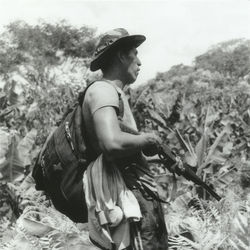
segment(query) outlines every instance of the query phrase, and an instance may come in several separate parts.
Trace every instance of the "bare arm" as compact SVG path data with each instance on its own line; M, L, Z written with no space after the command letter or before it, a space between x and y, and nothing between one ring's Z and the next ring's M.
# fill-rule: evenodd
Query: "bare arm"
M125 156L129 156L149 147L153 147L157 143L157 139L154 135L150 133L146 133L139 135L133 135L128 133L122 132L119 126L119 122L114 107L104 107L99 109L93 114L94 125L95 131L99 142L100 150L108 156L114 159L120 158Z

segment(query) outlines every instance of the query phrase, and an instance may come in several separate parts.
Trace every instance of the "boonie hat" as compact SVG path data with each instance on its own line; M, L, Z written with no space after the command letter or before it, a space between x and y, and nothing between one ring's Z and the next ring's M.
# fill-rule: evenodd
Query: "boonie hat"
M146 37L142 35L129 35L128 31L126 29L122 28L118 28L107 32L102 35L96 47L93 58L90 65L90 69L91 71L95 71L99 69L102 64L104 59L108 57L108 55L116 49L123 45L130 45L136 47L137 47L143 43L146 39Z

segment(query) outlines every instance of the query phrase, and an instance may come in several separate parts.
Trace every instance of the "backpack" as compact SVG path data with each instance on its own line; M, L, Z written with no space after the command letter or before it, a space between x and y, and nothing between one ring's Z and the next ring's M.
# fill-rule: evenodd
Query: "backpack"
M82 108L81 108L87 89L93 84L92 82L79 96L78 101L71 112L69 112L56 130L48 137L37 158L32 172L32 176L35 181L37 190L42 190L47 193L56 209L67 216L73 221L82 223L87 222L88 218L87 206L85 200L85 196L83 188L83 174L90 162L96 158L91 151L90 145L88 144L84 126ZM119 100L119 114L123 114L123 103L118 92Z

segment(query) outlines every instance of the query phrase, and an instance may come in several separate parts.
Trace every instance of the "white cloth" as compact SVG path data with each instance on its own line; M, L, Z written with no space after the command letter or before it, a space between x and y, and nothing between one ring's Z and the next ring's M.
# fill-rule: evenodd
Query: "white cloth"
M116 167L108 166L102 155L100 155L95 161L91 162L84 174L83 181L86 203L88 207L88 221L90 238L105 248L112 249L112 244L115 244L117 250L122 250L130 245L130 237L129 220L132 219L138 221L140 220L142 216L138 202L133 193L127 188L119 171Z

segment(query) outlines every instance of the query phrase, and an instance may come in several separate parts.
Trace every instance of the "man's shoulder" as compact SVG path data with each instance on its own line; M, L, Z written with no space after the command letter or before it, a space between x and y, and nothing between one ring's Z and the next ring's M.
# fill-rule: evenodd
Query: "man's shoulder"
M90 108L93 112L99 108L106 106L110 106L119 107L119 98L118 94L116 90L112 85L107 82L103 81L96 81L96 82L92 84L86 92L85 101Z
M116 90L112 85L107 82L103 80L99 80L92 83L87 92L89 96L90 95L91 96L102 95L100 96L105 95L105 96L109 94L112 95L117 95L117 91Z

